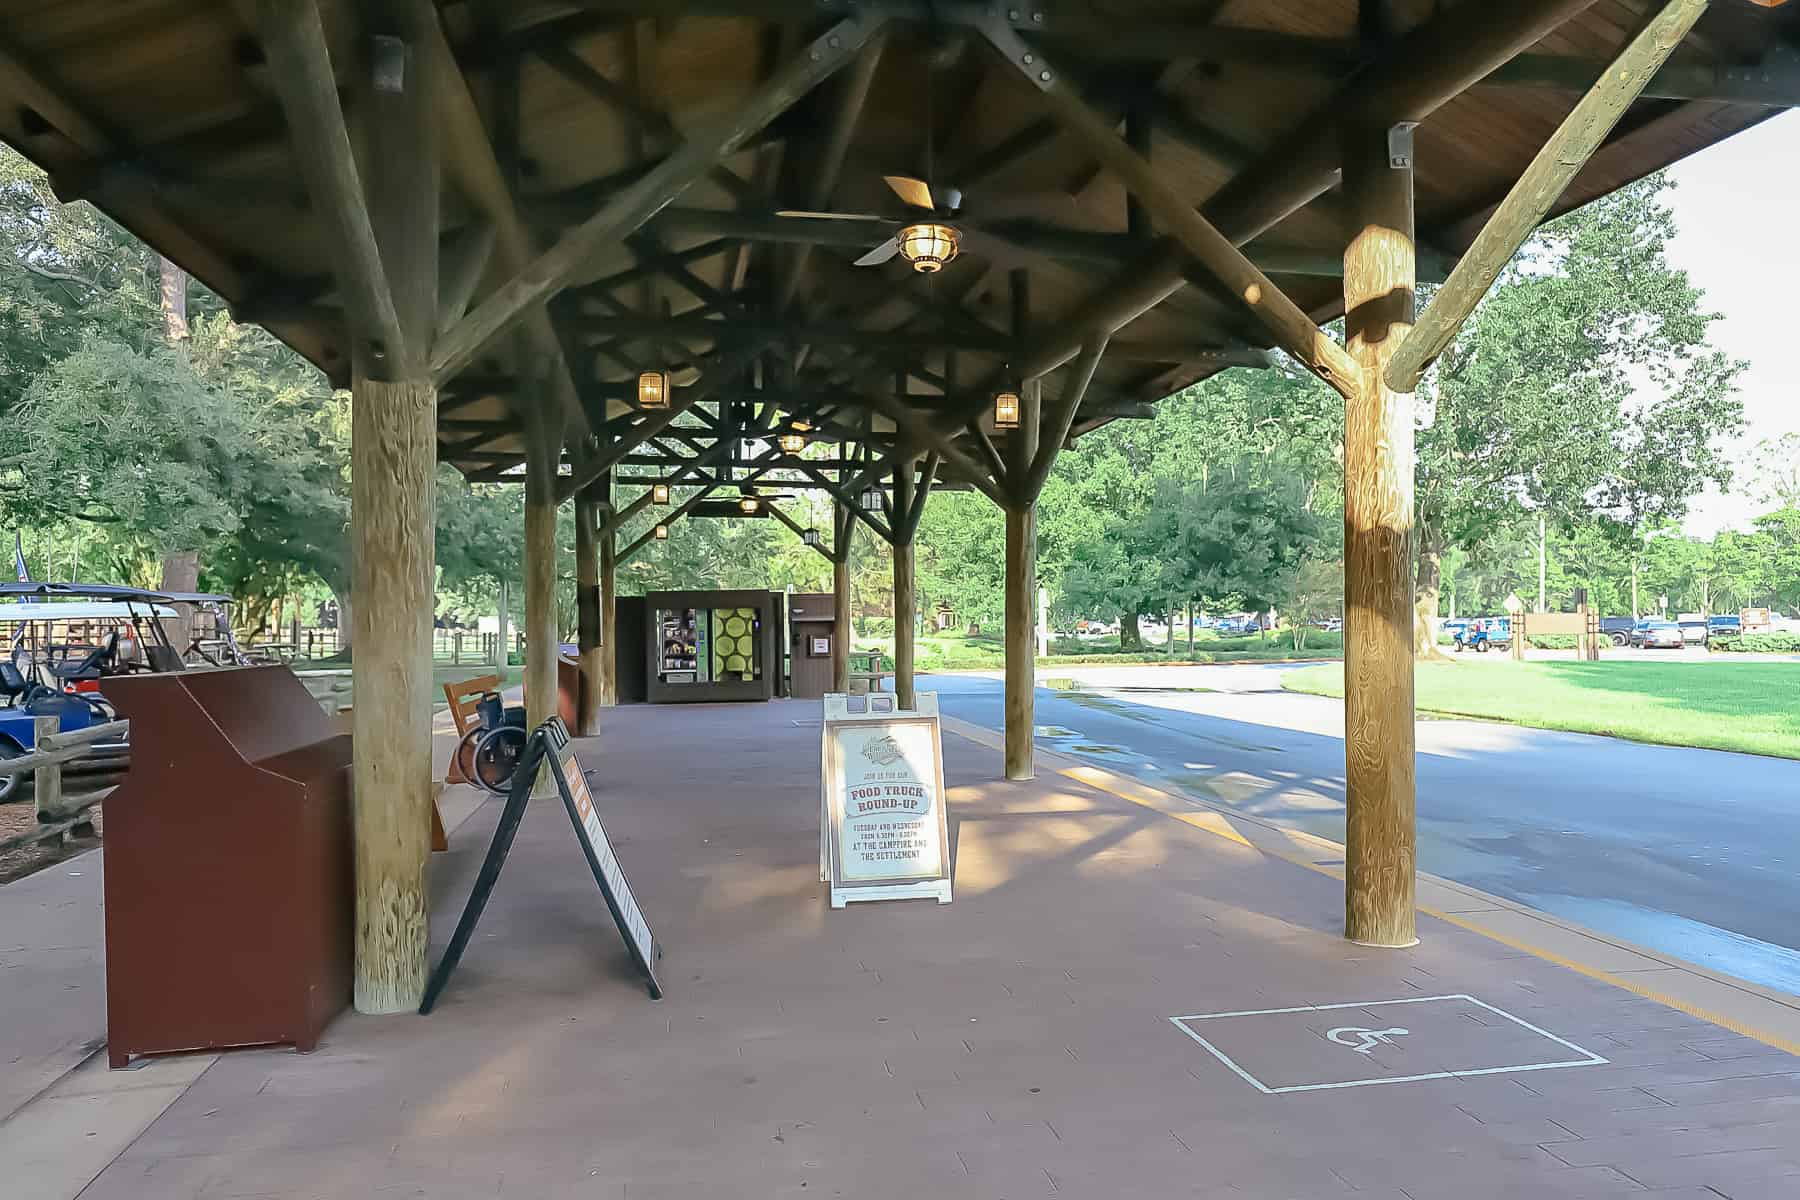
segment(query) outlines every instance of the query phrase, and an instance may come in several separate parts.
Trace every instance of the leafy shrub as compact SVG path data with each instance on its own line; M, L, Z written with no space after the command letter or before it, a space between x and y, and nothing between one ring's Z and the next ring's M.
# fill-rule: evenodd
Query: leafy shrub
M1800 633L1777 631L1778 632L1744 634L1735 638L1715 639L1710 646L1713 650L1727 652L1766 653L1800 653Z
M1576 649L1579 641L1575 635L1537 635L1529 638L1530 645L1535 649L1556 650L1563 650Z

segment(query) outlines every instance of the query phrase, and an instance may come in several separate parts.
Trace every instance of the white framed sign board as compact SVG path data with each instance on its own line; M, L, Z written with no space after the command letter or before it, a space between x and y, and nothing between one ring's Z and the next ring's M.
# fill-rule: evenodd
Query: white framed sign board
M829 884L831 906L838 909L853 901L928 898L950 904L952 891L937 693L919 693L913 710L901 710L893 694L873 693L866 695L825 694L822 720L820 865L821 881Z

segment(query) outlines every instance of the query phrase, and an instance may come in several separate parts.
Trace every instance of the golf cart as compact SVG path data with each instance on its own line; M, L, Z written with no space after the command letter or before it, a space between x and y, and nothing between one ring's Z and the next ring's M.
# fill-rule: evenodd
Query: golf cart
M101 584L20 582L0 584L0 636L6 637L6 658L0 661L0 757L11 758L27 753L36 746L35 718L56 715L62 732L72 732L116 718L101 689L106 678L133 671L181 670L181 660L169 644L161 621L178 616L164 595L135 588ZM122 741L95 743L92 752L96 757L117 757L127 749ZM0 802L16 792L20 776L0 776Z
M1454 636L1455 650L1460 653L1465 649L1472 649L1483 654L1491 649L1509 649L1512 641L1511 619L1506 617L1475 619L1464 629L1457 631Z

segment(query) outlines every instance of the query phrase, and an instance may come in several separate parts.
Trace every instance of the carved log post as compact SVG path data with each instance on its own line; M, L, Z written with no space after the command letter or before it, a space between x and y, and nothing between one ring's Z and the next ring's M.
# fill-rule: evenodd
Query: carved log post
M896 702L901 709L915 708L915 661L916 589L914 533L909 520L915 500L914 463L909 453L901 453L893 471L894 541L892 547L895 684Z
M1004 764L1007 779L1026 780L1034 778L1036 575L1035 499L1016 497L1006 509L1004 628L1005 682ZM1041 382L1032 378L1020 388L1021 409L1019 426L1008 437L1009 476L1024 479L1036 454L1041 414Z
M849 689L849 662L851 627L851 593L849 561L856 525L853 513L840 501L834 507L834 539L832 553L833 570L834 634L831 645L832 657L833 691L845 694Z
M377 86L366 63L357 84L367 171L363 192L380 261L363 268L370 277L385 275L403 347L373 346L374 328L353 339L351 553L354 636L354 823L357 899L355 1006L366 1014L413 1011L423 994L429 941L425 873L430 852L432 656L436 391L425 365L436 319L439 178L436 127L429 101L436 64L407 16L373 5L365 29L385 69L385 82Z
M617 553L616 529L609 526L599 534L599 591L600 665L598 701L603 708L617 705L616 568ZM602 500L610 508L613 495L611 473L604 477Z
M1345 447L1345 634L1347 826L1346 841L1346 937L1366 945L1403 946L1415 943L1415 810L1413 616L1414 431L1410 396L1392 391L1383 378L1389 360L1414 319L1415 252L1409 131L1391 144L1387 127L1357 126L1345 131L1344 182L1351 222L1344 274L1348 349L1361 374L1347 405Z
M534 397L525 413L525 436L527 453L524 543L526 665L524 684L528 723L533 727L557 713L556 538L556 477L561 441L558 419L548 411L547 397Z
M599 734L599 708L601 700L601 670L600 571L597 523L601 480L577 493L574 505L577 596L577 634L580 682L576 710L576 735L587 737Z

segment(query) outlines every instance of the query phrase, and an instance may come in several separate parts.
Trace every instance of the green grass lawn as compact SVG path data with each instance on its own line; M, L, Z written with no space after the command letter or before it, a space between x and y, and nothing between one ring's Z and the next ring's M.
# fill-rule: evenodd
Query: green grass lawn
M1050 657L1037 660L1041 665L1164 663L1222 663L1246 661L1280 661L1294 659L1325 659L1341 657L1341 634L1309 634L1305 651L1295 652L1290 634L1271 634L1266 641L1256 636L1229 638L1196 637L1193 654L1188 654L1185 639L1179 639L1173 660L1160 647L1148 646L1142 651L1121 652L1114 637L1095 642L1061 637L1052 640ZM917 667L920 671L1001 669L1004 665L1004 645L999 632L970 636L957 632L921 635L916 642ZM891 668L892 637L858 637L855 650L882 650Z
M1638 741L1800 758L1800 663L1756 662L1514 662L1504 661L1421 664L1416 671L1418 709L1428 713L1496 720L1541 728L1610 735ZM1294 691L1342 697L1342 667L1327 665L1286 673L1283 683Z

